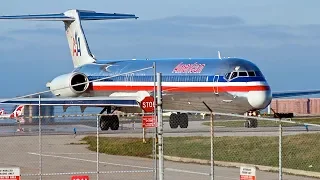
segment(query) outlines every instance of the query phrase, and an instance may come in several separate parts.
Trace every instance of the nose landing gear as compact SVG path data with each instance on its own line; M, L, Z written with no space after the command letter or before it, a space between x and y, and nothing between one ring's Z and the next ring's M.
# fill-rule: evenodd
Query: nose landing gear
M251 118L250 119L250 115L252 117L256 117L260 116L260 112L258 111L250 111L246 113L245 112L245 116L248 116L247 121L244 123L244 127L250 128L254 128L258 127L258 123L257 119Z

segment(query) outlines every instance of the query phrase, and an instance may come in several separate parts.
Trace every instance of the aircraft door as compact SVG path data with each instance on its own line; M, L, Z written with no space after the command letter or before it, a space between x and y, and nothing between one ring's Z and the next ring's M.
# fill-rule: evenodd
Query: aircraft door
M218 90L219 90L217 85L219 81L219 75L215 75L213 79L213 89L214 93L218 95L219 94Z

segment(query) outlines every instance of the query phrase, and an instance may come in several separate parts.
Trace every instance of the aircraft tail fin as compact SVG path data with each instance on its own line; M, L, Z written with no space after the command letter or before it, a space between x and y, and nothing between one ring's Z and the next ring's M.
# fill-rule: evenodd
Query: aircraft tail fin
M80 10L72 9L74 10L69 10L63 13L55 14L47 14L27 15L5 16L0 16L0 20L3 19L7 19L11 20L12 19L33 20L54 21L63 21L65 25L65 30L73 62L75 68L86 64L95 62L95 58L91 52L86 39L81 23L82 20L100 20L123 19L132 19L132 18L136 19L139 18L132 14L107 13L98 13L94 11Z
M16 107L14 111L10 114L10 118L16 118L23 115L24 113L24 105L20 105Z
M2 108L0 111L0 115L4 115L6 113L4 109Z

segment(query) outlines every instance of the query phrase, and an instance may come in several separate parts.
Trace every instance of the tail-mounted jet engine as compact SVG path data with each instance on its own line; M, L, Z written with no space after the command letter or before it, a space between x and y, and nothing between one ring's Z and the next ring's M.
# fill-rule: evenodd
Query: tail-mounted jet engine
M85 74L79 73L69 73L67 74L61 75L55 78L50 82L46 85L55 96L64 97L75 97L79 96L88 89L89 85L89 81L87 76ZM80 84L81 85L76 85L76 84Z

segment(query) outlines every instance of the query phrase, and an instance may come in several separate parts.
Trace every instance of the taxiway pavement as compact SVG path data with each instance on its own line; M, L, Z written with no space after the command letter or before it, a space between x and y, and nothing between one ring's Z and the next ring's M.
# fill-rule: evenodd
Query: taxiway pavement
M121 156L115 156L111 155L99 154L99 167L97 164L97 154L87 149L87 145L81 143L80 141L83 135L75 137L72 135L45 135L40 138L37 136L15 136L1 137L0 140L1 145L0 150L0 167L8 167L17 166L21 168L22 180L38 179L37 175L40 171L44 174L43 179L49 180L62 179L70 179L73 173L77 172L81 174L86 174L90 176L90 179L96 179L96 174L91 174L97 171L97 166L100 172L99 179L134 180L153 179L153 170L154 163L153 159ZM164 162L165 170L164 178L168 180L172 179L175 180L205 180L210 179L210 166L206 165L190 164L167 161ZM239 168L215 167L215 178L221 180L235 180L239 179ZM257 171L257 179L264 180L274 180L278 179L278 174L276 173ZM284 175L284 179L296 180L303 179L301 177L288 175ZM302 177L306 180L312 180L312 178L308 178ZM39 164L40 160L42 163L41 170ZM39 141L42 141L42 146L39 146ZM40 149L42 155L40 159Z

